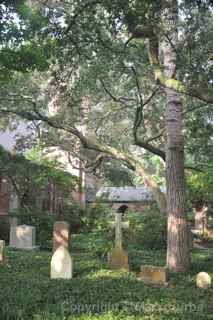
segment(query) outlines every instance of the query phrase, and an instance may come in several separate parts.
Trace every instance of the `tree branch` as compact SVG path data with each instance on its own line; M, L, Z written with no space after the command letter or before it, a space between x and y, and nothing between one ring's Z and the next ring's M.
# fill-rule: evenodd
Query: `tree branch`
M155 79L157 81L163 86L174 90L182 94L197 98L198 99L204 102L208 103L213 104L213 88L204 88L195 86L193 87L188 87L185 85L180 81L174 78L167 78L161 68L158 60L158 56L156 55L155 44L152 38L150 38L149 41L149 45L148 50L149 60L152 66L154 71Z
M123 103L132 101L135 102L137 101L134 99L132 99L124 97L115 97L109 90L106 86L103 80L101 78L100 81L103 87L105 92L109 95L111 99L117 103Z
M143 163L136 159L134 157L130 152L123 151L107 145L102 142L94 141L84 136L77 128L68 126L64 124L55 123L54 118L50 118L43 115L37 110L36 111L35 104L33 113L21 111L4 110L0 110L0 113L4 113L14 114L18 115L29 120L39 120L43 121L52 127L58 129L62 130L71 134L77 137L81 142L84 147L93 150L109 155L113 158L124 162L131 170L135 171L143 177L145 182L150 189L153 193L160 209L163 214L166 214L166 199L164 194L163 194L154 178L145 169Z
M210 107L209 104L203 104L205 105L201 105L197 106L187 109L182 112L182 115L184 115L197 110L198 109L200 109L206 107Z
M152 141L159 139L161 136L162 138L163 133L164 135L165 129L164 127L159 133L154 136L149 138L146 140L145 141L146 144L150 143Z
M73 16L71 19L72 19L67 28L65 31L65 34L68 34L71 29L76 22L76 21L80 14L82 14L84 10L97 4L101 2L97 0L92 0L94 1L89 1L84 4L84 5L79 8L78 9L78 10Z

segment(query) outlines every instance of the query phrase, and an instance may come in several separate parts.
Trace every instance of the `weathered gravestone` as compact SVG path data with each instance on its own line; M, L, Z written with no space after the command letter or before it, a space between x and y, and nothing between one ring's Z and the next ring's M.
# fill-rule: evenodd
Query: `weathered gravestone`
M36 228L32 226L24 225L20 225L18 226L12 228L14 228L11 241L12 240L10 245L15 248L24 249L35 249L36 247L35 243L36 235Z
M209 274L205 272L201 272L197 274L196 279L196 283L197 287L204 289L207 289L211 287L211 278Z
M5 261L5 241L4 240L0 240L0 263L4 263Z
M70 239L69 230L69 225L67 222L63 221L59 221L54 224L53 237L53 253L61 246L65 247L65 248L69 249L69 243Z
M122 248L122 228L126 229L129 228L129 221L127 222L122 222L122 213L116 211L115 216L115 222L111 223L111 226L115 227L115 246L109 254L108 259L108 265L110 270L130 271L129 270L128 255L126 251Z
M51 261L51 265L50 278L53 279L71 279L72 277L72 260L69 252L66 247L62 246L61 246L57 248L52 257Z
M153 266L147 265L142 265L141 267L141 271L139 276L140 280L141 280L148 284L165 285L167 285L167 272L166 268L162 267Z

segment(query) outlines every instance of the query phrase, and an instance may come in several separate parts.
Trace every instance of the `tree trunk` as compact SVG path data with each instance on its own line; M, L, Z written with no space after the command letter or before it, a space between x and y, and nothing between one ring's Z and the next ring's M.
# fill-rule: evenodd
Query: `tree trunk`
M166 88L165 91L167 99L166 112L166 134L167 138L166 143L166 172L167 194L168 227L167 246L167 265L170 270L177 272L184 272L188 270L190 263L189 252L188 229L185 211L185 190L184 167L184 142L182 132L182 103L180 94L172 89ZM167 0L164 12L164 25L167 30L167 39L163 45L164 61L164 72L167 78L174 79L176 71L176 53L174 49L177 43L177 25L178 19L177 4L177 0Z

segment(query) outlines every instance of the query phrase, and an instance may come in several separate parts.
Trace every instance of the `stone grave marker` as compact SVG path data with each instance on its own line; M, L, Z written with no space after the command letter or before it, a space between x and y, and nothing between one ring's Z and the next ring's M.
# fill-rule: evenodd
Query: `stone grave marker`
M197 274L196 279L196 283L197 287L204 289L207 289L211 287L211 278L209 274L205 272L201 272Z
M52 257L51 261L51 265L50 278L53 279L71 279L72 277L72 260L69 252L66 247L62 246L61 246L57 248Z
M12 230L11 244L10 242L11 247L22 249L33 249L37 248L35 244L36 238L36 228L32 226L24 225L20 225L12 228L14 228L13 232Z
M53 237L53 253L61 246L63 246L68 249L69 249L69 243L70 239L69 230L69 225L67 222L63 221L59 221L54 224Z
M129 270L128 255L126 251L123 249L122 244L122 228L127 229L129 228L129 221L125 222L122 222L122 213L116 211L115 216L115 222L111 223L111 226L115 228L115 246L109 254L108 259L108 265L110 270L130 271Z
M148 284L165 285L167 285L167 281L168 275L167 277L167 272L166 268L162 267L153 266L147 265L142 265L141 267L141 271L139 277L139 279L143 281Z

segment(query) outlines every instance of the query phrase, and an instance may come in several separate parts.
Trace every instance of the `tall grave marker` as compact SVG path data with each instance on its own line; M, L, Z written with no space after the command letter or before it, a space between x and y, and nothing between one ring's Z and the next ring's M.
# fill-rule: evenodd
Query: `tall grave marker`
M128 255L126 251L123 249L122 244L122 229L128 229L129 227L129 221L125 222L122 222L122 213L116 211L115 216L115 222L111 223L111 226L115 228L115 246L109 254L108 265L109 265L109 269L112 270L129 271Z
M69 242L70 238L69 229L69 225L67 222L63 221L59 221L54 224L53 237L53 255L51 261L50 274L50 278L53 279L71 279L72 277L73 270L72 265L72 259L69 252Z
M69 247L70 236L69 233L69 225L67 222L63 221L57 221L59 222L55 222L54 226L53 235L53 253L61 246L65 247L68 251Z

